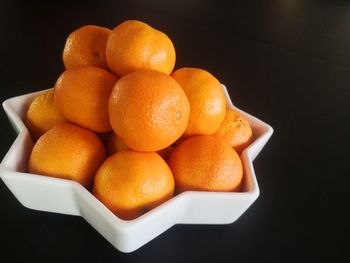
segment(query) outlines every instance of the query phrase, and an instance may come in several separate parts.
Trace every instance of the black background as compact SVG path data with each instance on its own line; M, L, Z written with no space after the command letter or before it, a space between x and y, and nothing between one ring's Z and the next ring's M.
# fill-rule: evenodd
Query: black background
M205 68L227 85L232 99L236 105L270 124L276 131L254 163L261 194L258 199L241 218L231 225L177 225L132 254L121 254L81 218L29 210L20 205L4 184L0 182L0 262L254 262L291 262L300 261L323 262L349 262L349 194L350 78L350 1L304 1L300 0L250 1L236 1L229 4L218 1L189 0L179 1L100 1L94 3L75 1L40 2L0 1L0 87L1 101L11 97L51 87L63 69L61 54L67 34L84 24L95 24L112 28L126 19L139 19L167 33L173 41L177 52L177 67L188 66ZM1 158L5 155L16 136L3 111L0 113L1 129Z

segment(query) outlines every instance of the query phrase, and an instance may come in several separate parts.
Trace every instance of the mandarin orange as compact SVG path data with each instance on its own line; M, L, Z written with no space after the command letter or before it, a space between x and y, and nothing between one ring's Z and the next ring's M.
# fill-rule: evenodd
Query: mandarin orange
M238 155L234 149L220 138L206 135L202 135L189 138L175 148L170 157L168 163L174 175L176 187L176 192L180 193L184 191L238 191L240 187L243 175L242 163Z
M66 69L81 66L91 66L100 67L105 69L109 69L106 60L106 43L111 31L110 29L104 27L93 25L85 25L74 31L69 35L66 41L63 53L63 61Z
M100 68L88 66L83 66L65 70L58 79L55 85L54 96L54 101L61 114L68 120L96 132L106 132L112 130L109 122L108 103L109 98L114 85L118 78L106 70Z
M134 219L171 198L174 192L174 179L171 170L162 158L157 154L152 152L148 153L140 152L135 152L131 150L125 150L117 153L107 158L97 172L94 180L93 193L101 202L120 218L128 220Z
M26 124L33 139L36 140L43 134L50 129L57 125L67 121L59 112L57 108L54 104L53 94L53 90L49 90L37 96L31 103L27 112L26 119Z
M106 54L107 62L111 70L117 75L122 76L133 71L143 69L150 69L159 71L167 74L171 73L174 67L176 58L175 49L171 41L167 35L153 28L145 23L135 20L128 20L118 25L111 33L107 41Z
M184 134L185 137L196 135L211 135L218 129L224 119L226 110L226 99L220 83L213 75L203 69L195 68L181 68L173 72L171 76L178 82L185 92L189 100L191 109L188 126Z
M129 148L139 151L157 151L166 148L178 139L183 133L187 126L190 110L190 106L187 98L183 90L174 79L163 73L151 70L139 70L128 74L120 79L116 84L112 92L109 102L110 123L114 131Z
M105 151L102 143L96 134L86 129L71 123L64 123L54 127L41 136L34 146L29 159L29 172L32 173L77 181L87 188L90 187L95 173L105 158Z
M213 136L222 138L236 150L239 154L251 143L252 139L252 130L250 125L246 118L243 117L238 111L231 109L227 108L225 118L223 122L217 131L213 135Z

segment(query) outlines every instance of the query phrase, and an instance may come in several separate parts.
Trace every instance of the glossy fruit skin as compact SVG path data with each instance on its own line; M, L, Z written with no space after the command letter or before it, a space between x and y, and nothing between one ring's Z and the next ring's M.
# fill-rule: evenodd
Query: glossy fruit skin
M105 70L100 68L88 66L71 68L63 72L56 82L54 92L54 102L61 114L68 120L96 132L107 132L111 130L111 127L109 122L108 101L113 87L117 80L116 76Z
M167 35L153 28L145 23L135 20L127 20L112 30L107 42L106 53L107 63L112 71L119 76L123 76L133 71L143 69L149 69L159 71L169 75L174 68L176 57L175 49L172 42Z
M93 66L103 68L109 70L106 60L106 48L107 40L110 34L111 30L107 28L99 26L93 25L85 25L72 32L68 37L66 41L62 56L64 64L66 69L68 69L80 66Z
M117 153L107 158L97 172L94 180L93 193L101 202L120 218L127 220L131 220L136 218L148 211L164 202L172 197L174 192L174 179L171 170L162 158L157 154L152 152L148 153L125 150Z
M226 116L223 122L219 128L213 135L213 136L222 138L236 150L239 154L252 142L253 136L252 128L246 118L244 118L242 114L235 110L227 108L226 112Z
M59 112L57 108L54 104L53 90L49 90L39 95L32 101L27 112L26 119L26 124L33 139L36 140L47 131L59 124L63 123L67 121Z
M64 123L56 126L41 136L34 146L29 161L29 172L37 174L73 180L79 182L86 188L90 188L93 180L93 176L105 158L105 151L102 143L96 134L86 129L74 124L68 123Z
M196 136L189 138L176 147L169 159L168 163L174 175L176 187L176 192L179 193L186 191L221 191L225 192L234 191L238 191L240 188L243 176L243 170L241 161L235 150L221 139L212 136L205 135L201 136Z
M190 112L190 106L187 98L184 92L177 82L169 76L163 73L151 70L135 71L121 78L114 87L109 102L110 123L114 131L125 143L129 148L139 151L157 151L166 148L178 139L186 129Z
M191 111L188 126L184 135L186 137L197 135L211 135L218 129L224 119L226 111L226 99L220 83L212 74L202 69L184 67L186 68L181 68L172 73L172 77L178 82L185 92L190 102Z

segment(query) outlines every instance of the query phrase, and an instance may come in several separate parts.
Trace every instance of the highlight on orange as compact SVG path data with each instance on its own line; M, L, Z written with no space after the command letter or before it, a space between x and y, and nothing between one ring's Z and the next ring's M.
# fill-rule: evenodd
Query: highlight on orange
M113 29L107 41L106 53L107 63L112 71L119 76L123 76L133 71L143 69L147 69L159 71L169 75L174 68L176 57L175 49L172 42L167 35L160 31L153 28L147 24L136 20L127 20Z
M169 199L173 196L174 190L174 179L171 170L163 159L157 154L153 152L137 152L130 150L117 152L117 153L107 158L97 172L94 180L93 193L103 204L119 217L126 220L131 220L138 217Z
M109 102L109 113L111 125L114 131L129 148L139 151L157 151L168 147L180 137L186 129L190 112L190 107L189 102L183 90L175 80L168 75L154 70L138 70L126 75L119 80L114 87Z
M176 70L171 76L178 82L185 92L189 100L191 109L188 126L184 134L185 137L197 135L211 135L218 129L225 117L226 109L226 99L220 83L214 76L205 70L197 68L184 67Z
M190 137L189 138L176 147L169 159L168 163L174 175L176 187L176 192L179 193L186 191L221 191L225 192L232 191L238 191L240 188L243 176L243 170L241 161L239 156L233 148L221 139L216 137L206 135Z
M54 103L54 99L53 90L49 90L41 94L34 98L34 99L31 103L27 112L26 119L26 124L29 131L33 139L36 140L47 131L59 124L63 123L67 121L59 112L57 108Z
M105 69L109 69L106 60L106 48L107 40L110 34L111 30L107 28L99 26L93 25L85 25L72 32L68 37L66 41L62 56L64 64L66 69L68 69L80 66L91 66L100 67Z
M222 138L236 150L239 154L252 142L253 136L252 128L246 118L244 118L242 114L241 115L238 111L228 108L227 107L225 119L217 131L213 135L213 136Z
M54 102L61 114L68 120L96 132L107 132L111 130L109 119L108 106L108 101L114 85L117 81L117 77L111 73L103 69L90 66L84 66L68 69L62 73L56 82L54 92Z
M94 133L77 125L70 123L64 123L54 127L41 136L34 146L29 159L29 172L41 175L73 180L79 182L86 188L90 188L94 177L95 173L105 159L105 152L104 147L98 136Z

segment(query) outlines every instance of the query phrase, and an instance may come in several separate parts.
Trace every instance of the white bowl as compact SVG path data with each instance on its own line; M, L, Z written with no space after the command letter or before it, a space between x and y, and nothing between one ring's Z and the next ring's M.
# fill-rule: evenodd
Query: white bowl
M178 195L136 219L129 221L120 219L108 209L87 190L78 183L70 180L61 179L27 173L27 162L33 146L33 142L23 121L30 102L42 91L11 98L3 102L4 109L18 135L14 142L0 164L0 177L22 205L32 209L57 213L81 216L115 247L122 252L130 252L134 251L176 224L226 224L231 223L238 219L257 198L259 194L259 190L252 162L273 133L272 127L252 116L240 110L243 115L247 118L252 127L255 138L253 143L242 153L241 157L244 169L244 179L241 192L202 192L188 191ZM232 103L224 85L223 87L229 107L237 109Z

